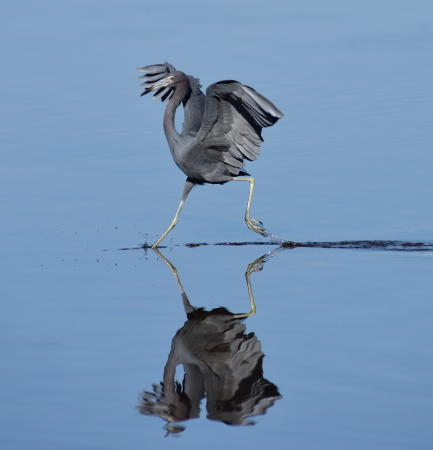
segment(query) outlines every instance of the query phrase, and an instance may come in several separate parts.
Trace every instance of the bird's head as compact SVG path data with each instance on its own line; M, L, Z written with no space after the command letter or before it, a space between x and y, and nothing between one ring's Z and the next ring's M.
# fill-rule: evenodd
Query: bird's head
M145 67L138 70L146 72L141 78L145 80L142 84L145 88L141 95L142 96L154 91L154 97L159 98L163 101L170 98L173 95L174 91L179 85L188 81L187 75L182 72L174 70L171 71L159 69L161 68L154 69L155 65L150 68Z
M170 75L168 76L163 78L156 82L152 83L148 86L145 89L142 93L141 96L145 95L151 92L166 88L170 86L174 87L173 86L175 80L175 76L174 75ZM146 81L145 83L142 83L145 85Z

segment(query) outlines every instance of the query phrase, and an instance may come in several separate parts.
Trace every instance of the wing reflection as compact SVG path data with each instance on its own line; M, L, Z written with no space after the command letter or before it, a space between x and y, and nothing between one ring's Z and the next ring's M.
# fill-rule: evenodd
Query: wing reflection
M250 311L246 313L234 314L224 307L216 308L210 311L191 306L176 269L167 258L156 249L154 250L167 265L175 277L182 298L187 320L174 336L161 383L153 385L153 391L142 392L138 409L142 414L158 416L165 420L167 434L179 433L184 430L185 426L174 424L200 416L200 401L206 397L207 418L233 425L249 425L255 423L248 418L257 415L264 414L281 396L276 385L265 379L263 375L263 354L259 339L251 332L247 332L244 319L255 314L255 303L250 279L252 273L262 270L264 262L272 255L265 255L249 264L245 273L250 303ZM183 365L184 375L182 384L175 380L176 369L178 365Z

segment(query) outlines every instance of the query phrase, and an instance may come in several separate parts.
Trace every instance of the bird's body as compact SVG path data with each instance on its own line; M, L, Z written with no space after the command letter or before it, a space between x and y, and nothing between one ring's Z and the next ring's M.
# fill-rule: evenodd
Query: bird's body
M176 215L168 229L154 245L155 247L176 224L180 211L187 196L194 185L203 183L222 184L232 180L244 179L250 182L250 195L247 211L248 215L247 226L262 234L263 228L259 226L259 222L249 218L249 210L254 182L254 178L236 178L247 174L243 169L245 160L254 160L258 157L262 141L261 128L273 125L283 114L268 100L253 89L236 81L230 80L217 82L208 87L205 94L201 91L198 79L175 70L171 63L159 64L138 69L145 72L143 84L146 88L142 95L152 91L164 101L169 100L164 115L164 129L171 153L176 164L187 176L184 193ZM182 102L184 110L184 123L180 134L175 128L175 111Z

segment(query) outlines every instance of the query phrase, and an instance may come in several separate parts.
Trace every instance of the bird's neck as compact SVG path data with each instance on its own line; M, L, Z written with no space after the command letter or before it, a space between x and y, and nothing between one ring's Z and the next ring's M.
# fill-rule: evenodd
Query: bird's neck
M175 126L175 117L176 111L185 96L187 95L188 89L187 82L178 85L176 88L172 98L170 100L165 110L163 123L164 125L164 130L171 152L174 154L176 147L181 141L181 134L178 133Z

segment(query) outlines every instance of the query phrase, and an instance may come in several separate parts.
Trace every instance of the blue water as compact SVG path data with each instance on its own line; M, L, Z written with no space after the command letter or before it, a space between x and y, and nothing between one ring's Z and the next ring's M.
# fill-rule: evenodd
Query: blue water
M163 105L140 95L135 67L169 61L179 69L201 78L204 86L221 79L236 79L252 86L274 102L286 115L273 127L263 131L265 141L260 158L246 168L257 180L252 215L283 240L298 241L388 240L431 243L433 239L433 87L433 5L430 1L304 2L222 2L206 5L193 1L161 3L127 2L24 2L3 4L0 16L1 65L0 70L0 187L2 254L0 261L0 448L8 450L174 448L190 448L204 442L208 448L237 448L240 442L252 449L273 443L279 448L314 449L431 449L433 440L432 252L398 248L288 248L269 256L275 245L184 247L185 242L264 241L246 228L243 217L248 187L242 183L198 187L190 194L178 227L167 237L163 254L176 268L192 305L210 310L222 306L237 314L249 311L249 299L244 275L248 265L266 253L263 270L250 275L258 314L245 320L245 334L254 333L263 354L263 375L282 395L261 414L246 419L256 421L252 426L231 426L207 418L206 397L202 400L200 418L174 424L185 429L164 439L168 424L160 418L139 414L140 395L162 381L173 338L187 320L174 275L157 254L136 247L155 240L170 222L179 200L184 178L171 159L161 125Z

